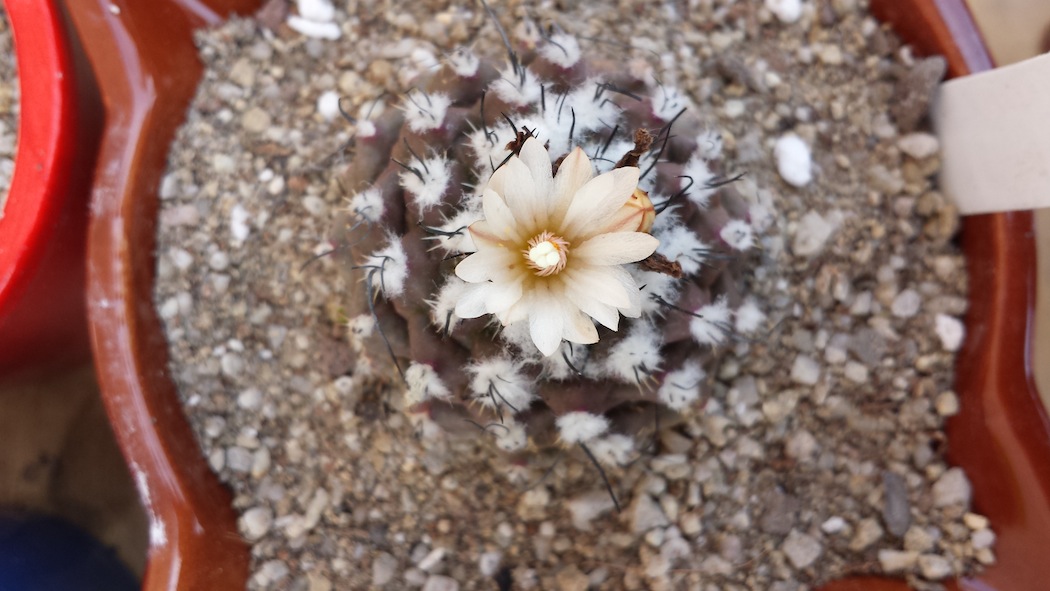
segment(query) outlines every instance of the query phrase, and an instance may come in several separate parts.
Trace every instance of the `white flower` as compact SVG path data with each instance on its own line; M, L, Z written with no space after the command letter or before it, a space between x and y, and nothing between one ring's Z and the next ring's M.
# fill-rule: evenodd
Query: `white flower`
M547 357L557 351L562 340L585 344L597 342L598 333L592 319L613 330L617 330L620 315L637 318L640 314L639 285L622 265L644 259L653 253L660 242L648 233L639 232L652 207L648 200L633 199L639 176L639 168L625 167L594 177L590 161L579 147L568 154L554 177L549 154L540 141L530 137L521 148L519 156L512 157L493 174L482 194L484 219L469 226L477 251L456 266L456 274L471 285L457 304L455 313L462 318L474 318L493 313L504 326L527 320L532 343Z

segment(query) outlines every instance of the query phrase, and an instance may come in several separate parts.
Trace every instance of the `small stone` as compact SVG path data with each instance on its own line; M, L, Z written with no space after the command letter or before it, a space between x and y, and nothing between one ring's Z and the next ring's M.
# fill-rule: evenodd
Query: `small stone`
M911 522L911 515L906 483L903 477L894 472L886 471L883 475L884 499L882 514L886 529L895 536L901 537L907 532Z
M942 57L936 56L917 61L898 82L894 99L890 102L890 111L899 129L903 132L912 132L926 115L931 101L947 69L947 61Z
M422 570L428 572L434 570L444 558L446 553L446 548L438 547L432 550L416 563L416 566Z
M216 251L209 256L208 264L210 268L216 271L222 271L229 267L229 256L224 252L220 251Z
M902 152L915 159L924 159L935 155L940 151L939 141L934 135L922 132L904 134L898 139L897 144Z
M605 490L596 490L574 498L567 503L567 507L572 517L573 526L579 530L588 532L591 528L591 521L597 517L611 510L615 507L612 499Z
M243 88L250 88L253 86L255 77L255 68L247 58L240 58L230 67L228 77L231 81Z
M909 528L904 537L904 549L921 553L932 549L935 542L934 538L925 528L915 525Z
M271 116L264 110L258 107L252 107L243 114L241 118L241 124L245 131L252 133L261 133L266 130L271 126L272 122Z
M963 515L963 521L971 530L981 530L985 529L989 526L989 522L988 518L982 515L971 512L969 512Z
M901 318L909 318L915 316L918 312L922 303L922 299L919 293L912 289L905 289L896 296L893 301L891 306L891 310L894 315Z
M778 172L783 180L794 187L800 188L809 184L812 179L812 157L809 146L798 136L794 134L786 134L778 139L774 147L774 155Z
M971 537L971 544L976 549L981 549L990 548L994 545L996 538L994 531L986 528L974 532Z
M811 386L816 384L819 380L821 372L821 367L817 361L810 357L805 355L798 355L795 359L791 371L791 379L797 383Z
M671 524L657 502L649 495L644 493L637 495L629 510L630 519L632 531L637 534L643 534L657 527L665 527Z
M582 572L574 565L569 565L559 570L555 576L558 591L586 591L590 584L588 576Z
M922 577L928 580L941 580L952 574L952 567L950 561L943 556L931 554L923 554L918 557L918 564Z
M802 4L801 0L765 0L765 7L772 13L783 23L790 24L798 21L802 13Z
M854 536L850 543L850 549L854 551L861 551L867 548L882 537L884 531L880 524L873 518L865 518L858 523Z
M398 561L394 556L386 552L381 552L373 559L372 566L372 584L376 586L382 586L393 580L398 568Z
M945 351L957 351L960 347L963 341L965 334L965 329L963 323L957 318L944 314L937 314L935 317L935 331L938 336Z
M483 552L479 557L478 562L479 571L482 576L489 578L493 577L498 573L502 558L502 553L497 551Z
M959 412L960 408L958 396L953 391L946 391L937 395L935 402L935 408L938 414L943 417L948 417L953 416Z
M821 252L825 244L834 231L835 226L815 211L809 211L800 219L795 231L793 246L793 253L799 256L811 257Z
M803 463L811 461L818 448L818 444L816 438L809 431L801 430L792 434L786 442L785 449L785 453L790 457L798 461Z
M912 551L904 551L887 549L883 549L878 551L878 560L883 571L890 573L898 573L910 570L915 566L919 557L919 553Z
M801 570L813 564L823 551L823 547L818 540L807 534L801 533L796 530L792 530L788 535L782 545L781 549L795 568Z
M823 522L820 527L823 532L827 534L835 534L844 530L847 524L843 518L838 516L832 516Z
M259 539L265 535L271 528L273 521L273 515L271 509L264 507L254 507L245 512L241 517L239 521L239 531L250 541L254 541Z
M868 368L863 364L853 361L846 362L843 372L844 376L851 381L858 384L862 384L868 382L869 373Z
M818 54L822 63L833 66L841 65L843 63L844 59L841 49L838 45L832 44L824 46Z
M237 472L249 472L253 463L252 453L243 447L235 446L226 449L226 463L230 470Z
M430 575L423 586L422 591L459 591L459 584L456 580L444 575Z
M971 496L971 485L962 469L956 467L948 470L934 483L932 490L934 506L939 507L945 507L955 505L960 505L964 507L969 507Z
M256 388L250 388L241 392L238 396L237 403L240 408L247 410L252 410L256 409L261 405L262 399L262 394L260 390Z
M331 591L332 587L332 583L324 576L318 573L307 573L308 586L307 591Z

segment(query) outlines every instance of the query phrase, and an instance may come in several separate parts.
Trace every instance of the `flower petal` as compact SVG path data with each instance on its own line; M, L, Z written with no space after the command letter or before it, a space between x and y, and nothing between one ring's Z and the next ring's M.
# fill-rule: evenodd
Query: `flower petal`
M469 233L473 243L476 248L482 248L486 247L495 248L503 248L504 239L500 238L495 232L491 224L485 220L479 220L471 224L468 228Z
M549 154L540 141L535 138L529 138L524 143L519 153L520 160L530 171L533 182L536 222L540 225L547 225L553 188L553 178L552 165Z
M592 267L584 265L579 265L561 274L566 284L566 293L588 294L599 302L618 308L626 308L631 306L632 301L621 279L617 276L616 271L623 271L617 267Z
M553 225L563 219L577 191L594 177L593 167L590 160L582 149L577 145L563 160L553 181L551 209L550 214Z
M468 285L465 289L456 303L454 310L455 315L465 319L478 318L486 313L485 302L486 301L488 283Z
M581 311L611 330L617 331L620 314L616 307L607 304L600 301L586 293L576 290L566 289L566 297Z
M498 314L508 310L522 298L523 290L523 277L518 277L508 280L503 280L487 284L488 289L485 303L486 311L489 313Z
M575 257L584 261L589 265L597 265L601 266L625 264L642 260L652 254L660 244L659 240L649 234L638 232L615 232L617 233L600 234L589 239L571 250L571 254Z
M599 336L594 323L588 315L578 310L574 310L569 314L569 318L565 325L563 331L563 338L571 342L581 344L592 344L598 342Z
M506 249L497 247L498 248L483 248L465 258L456 266L455 273L461 279L469 283L476 283L494 280L505 280L508 275L509 267L513 267L516 262L513 254Z
M558 350L563 337L566 322L568 302L562 301L556 298L545 295L534 298L534 304L529 311L529 323L530 335L534 343L544 356L549 356Z
M518 242L522 241L514 215L511 209L500 195L490 189L486 189L483 193L482 197L484 218L493 234L501 239Z
M615 216L618 211L631 196L637 187L640 171L635 167L622 167L598 176L588 182L576 192L559 228L562 236L571 241L580 241L602 233L605 227Z

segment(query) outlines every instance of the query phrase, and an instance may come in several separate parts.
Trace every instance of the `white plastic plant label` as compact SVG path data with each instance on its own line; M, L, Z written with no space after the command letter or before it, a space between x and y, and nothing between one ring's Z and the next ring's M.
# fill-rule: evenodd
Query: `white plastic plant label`
M1050 53L1018 63L945 82L941 87L933 112L934 125L941 144L942 160L940 183L944 194L954 201L963 215L1050 207Z

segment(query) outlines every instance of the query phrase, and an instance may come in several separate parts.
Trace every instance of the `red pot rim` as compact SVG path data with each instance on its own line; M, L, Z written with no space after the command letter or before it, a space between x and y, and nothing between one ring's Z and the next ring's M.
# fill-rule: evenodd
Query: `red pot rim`
M94 153L92 136L84 131L92 126L79 117L78 77L59 6L52 0L5 0L13 36L21 97L17 152L7 203L0 224L0 373L40 362L54 363L87 359L86 313L82 299L84 234L86 221L86 187Z

